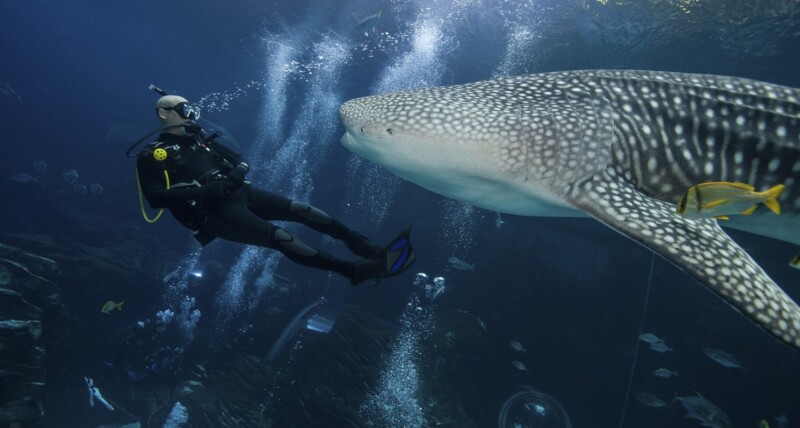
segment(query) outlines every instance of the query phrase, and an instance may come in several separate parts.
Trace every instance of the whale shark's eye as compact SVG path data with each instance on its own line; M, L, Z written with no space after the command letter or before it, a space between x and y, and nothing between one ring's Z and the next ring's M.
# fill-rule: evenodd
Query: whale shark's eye
M387 128L389 129L386 129L386 132L390 135L392 135L392 131L391 128Z

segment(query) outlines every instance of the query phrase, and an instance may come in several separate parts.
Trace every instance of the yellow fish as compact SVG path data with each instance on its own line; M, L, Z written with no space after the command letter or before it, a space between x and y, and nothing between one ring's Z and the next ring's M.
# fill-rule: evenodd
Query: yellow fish
M110 314L111 311L115 309L120 310L122 309L122 305L124 304L124 300L123 302L116 303L112 301L108 300L102 307L101 312L106 314Z
M752 214L757 208L757 203L763 203L776 214L781 214L781 209L777 199L785 187L781 184L777 185L764 192L755 192L753 187L745 183L723 182L709 182L699 184L692 187L681 197L678 203L676 213L689 218L714 218L727 220L729 215L739 214L746 215Z
M760 428L769 428L769 425L767 421L762 419L757 423L757 427Z
M798 253L790 260L789 265L794 268L800 270L800 253Z

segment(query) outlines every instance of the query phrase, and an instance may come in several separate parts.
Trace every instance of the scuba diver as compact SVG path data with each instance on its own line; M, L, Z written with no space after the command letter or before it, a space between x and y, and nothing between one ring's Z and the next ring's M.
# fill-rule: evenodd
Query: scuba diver
M168 209L179 222L192 231L195 239L204 246L217 238L278 250L291 260L302 265L335 272L348 278L353 285L372 279L378 282L381 278L396 275L411 266L415 259L415 254L410 242L410 229L404 230L384 249L373 245L368 238L354 231L316 207L275 193L254 187L245 178L250 168L243 156L215 141L221 134L217 133L207 136L200 125L195 122L200 116L199 109L180 96L169 94L151 84L150 89L161 95L156 104L155 112L160 122L160 127L135 143L128 151L128 157L134 148L156 133L160 133L157 139L149 144L137 156L137 175L142 213L148 222L155 222L161 214L150 220L143 209L142 193L152 208ZM355 262L342 260L311 247L271 221L288 221L302 224L343 242L352 253L363 259Z

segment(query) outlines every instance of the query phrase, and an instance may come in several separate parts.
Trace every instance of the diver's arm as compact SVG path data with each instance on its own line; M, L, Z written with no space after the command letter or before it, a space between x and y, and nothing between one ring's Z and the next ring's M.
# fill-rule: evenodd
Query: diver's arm
M213 142L212 148L218 153L225 159L229 161L234 167L245 161L244 156L234 151L228 147L222 144L217 142Z
M225 180L217 180L203 186L193 187L184 187L180 188L156 190L150 193L152 199L148 198L153 208L167 208L176 204L193 200L197 201L208 200L216 200L225 198L230 192L231 188L235 187L231 181Z
M137 161L137 169L142 192L152 208L168 208L190 200L204 200L224 198L229 193L232 183L225 181L216 181L204 186L171 188L167 190L163 167L150 159L140 158Z
M245 160L244 156L219 143L213 143L214 150L225 159L230 162L233 166L229 171L225 171L228 177L238 188L243 182L245 177L249 171L249 165Z
M157 190L151 193L152 201L151 206L154 208L166 208L181 203L189 201L199 201L224 199L234 187L234 183L228 180L216 180L206 185L195 187L187 187Z
M183 188L163 189L152 193L154 200L161 201L162 205L156 208L174 206L175 204L192 200L198 200L205 199L203 193L203 187L181 187Z

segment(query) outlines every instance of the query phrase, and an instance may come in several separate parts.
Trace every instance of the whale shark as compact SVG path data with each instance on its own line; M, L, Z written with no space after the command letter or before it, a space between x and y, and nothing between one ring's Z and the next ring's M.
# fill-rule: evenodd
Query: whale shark
M793 347L800 348L800 308L739 245L725 233L716 219L694 219L676 215L676 203L691 185L713 181L744 182L762 190L782 183L785 187L778 200L784 210L779 217L762 209L749 216L736 216L724 225L800 245L800 89L735 77L636 70L581 70L515 76L458 85L414 89L353 99L341 104L339 112L346 131L340 142L352 152L428 190L493 211L528 216L590 216L663 257L697 280L768 332Z

